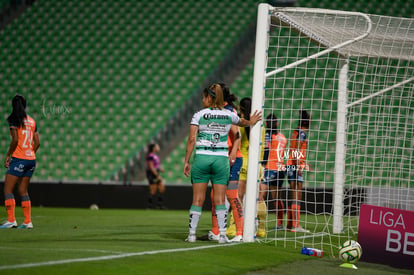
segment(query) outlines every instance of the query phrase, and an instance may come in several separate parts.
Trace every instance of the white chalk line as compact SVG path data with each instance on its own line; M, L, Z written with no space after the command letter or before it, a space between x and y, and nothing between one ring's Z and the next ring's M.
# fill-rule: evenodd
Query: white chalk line
M129 257L148 255L152 255L166 253L186 252L188 251L201 250L220 247L225 246L230 246L239 244L241 243L229 243L231 244L215 245L203 246L188 248L170 249L162 250L148 251L136 252L102 256L81 258L70 259L50 261L43 262L31 263L12 265L0 266L0 270L17 269L34 267L47 266L55 265L66 264L81 262L100 261L117 259Z
M117 251L106 250L94 249L81 249L61 248L31 248L23 247L25 248L19 247L10 247L0 246L0 249L9 250L23 250L23 249L27 251L27 250L44 251L57 251L72 252L70 251L77 252L89 252L102 253L121 254L125 253L127 252Z

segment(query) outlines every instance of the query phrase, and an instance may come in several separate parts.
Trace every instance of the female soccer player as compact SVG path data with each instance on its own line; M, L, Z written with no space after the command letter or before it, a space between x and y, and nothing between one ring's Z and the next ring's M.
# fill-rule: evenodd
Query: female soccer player
M227 140L232 124L244 127L256 124L261 118L261 112L257 111L250 117L250 120L241 119L234 113L224 109L224 100L222 88L219 84L214 84L203 90L202 97L202 101L204 109L194 114L191 121L190 132L187 143L186 153L184 167L184 175L188 177L191 171L191 179L193 190L193 198L190 210L189 234L186 241L191 242L196 242L196 231L204 202L206 189L209 181L212 183L214 192L213 202L215 206L219 228L219 243L225 243L229 242L226 235L226 226L227 213L225 205L225 198L230 170ZM189 162L194 147L196 147L195 157L192 167Z
M229 225L226 232L227 236L234 237L231 241L234 242L241 242L243 234L243 214L242 205L238 195L238 185L240 170L241 169L243 160L240 148L241 137L238 125L231 125L231 129L228 138L230 173L226 194L227 200L231 208ZM225 83L219 83L219 84L223 91L224 103L224 108L234 113L237 113L234 103L237 99L237 95L231 94L230 89ZM208 234L208 240L219 240L219 230L214 202L212 204L212 229ZM213 202L214 191L210 194Z
M239 186L238 191L239 199L243 202L244 197L246 190L247 173L248 155L249 140L250 128L246 127L240 127L241 139L241 143L240 150L242 154L243 158L243 164L241 170L240 169ZM246 97L241 100L239 105L240 113L240 117L246 119L250 119L251 105L251 99Z
M24 218L24 222L17 228L28 229L34 228L31 219L31 202L28 193L28 186L36 166L35 154L40 145L39 137L35 121L25 112L26 104L26 99L21 95L15 95L12 100L12 112L7 120L9 124L12 140L8 149L4 163L7 170L4 187L5 205L8 217L8 221L2 224L0 228L14 228L18 226L15 217L15 201L13 191L16 183L20 181L18 190L21 197L21 201Z
M157 154L160 150L159 144L154 143L148 145L146 164L147 167L146 172L147 178L149 185L149 191L148 204L147 208L154 209L154 200L158 190L158 195L157 204L158 208L163 209L166 207L163 204L163 195L165 192L165 187L163 179L160 174L164 171L160 166L160 160Z
M243 203L245 193L246 193L247 170L248 162L249 138L250 132L250 128L246 127L240 127L241 139L241 144L240 148L243 158L243 163L242 167L240 171L239 184L238 192L240 201ZM251 98L246 97L241 100L239 105L240 113L240 117L246 119L250 119L251 107ZM267 212L266 205L264 201L259 201L258 206L258 215L260 221L260 217L266 217ZM256 233L256 237L265 237L267 231L259 229ZM264 144L265 131L264 127L262 127L262 141ZM261 165L260 170L260 179L263 175L263 170ZM261 157L263 157L263 150L261 150Z
M309 113L305 110L301 110L298 128L294 130L290 139L290 143L289 156L287 164L287 170L288 180L290 187L290 197L291 205L288 211L288 218L287 229L293 232L306 233L310 231L300 226L300 202L302 198L303 174L304 171L308 170L308 167L305 162L306 158L307 142L307 132L309 128L311 118Z
M264 163L265 167L264 174L264 185L261 186L261 191L259 195L259 201L264 205L264 197L268 190L270 190L271 197L275 202L275 206L277 217L277 225L276 230L283 230L283 224L284 204L280 197L280 188L282 187L285 175L284 154L287 142L285 137L278 129L278 122L277 117L273 114L269 114L266 119L265 149L264 156ZM265 226L262 220L265 220L266 215L258 215L259 221L258 235L260 231L265 230Z

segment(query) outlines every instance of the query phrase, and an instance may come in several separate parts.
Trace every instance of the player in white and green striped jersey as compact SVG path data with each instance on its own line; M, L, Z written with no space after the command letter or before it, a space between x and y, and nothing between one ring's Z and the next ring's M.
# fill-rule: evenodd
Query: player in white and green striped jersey
M205 194L209 180L212 182L214 194L213 200L216 207L216 211L220 234L219 243L227 243L226 231L227 221L227 213L225 205L225 198L230 169L228 154L228 147L227 140L232 124L244 127L250 126L256 124L261 118L261 112L256 111L250 116L250 120L239 118L236 114L224 109L223 91L219 84L214 84L203 90L202 100L204 109L194 114L191 121L190 132L187 143L186 154L184 166L184 173L187 177L191 175L191 179L193 190L193 199L190 211L189 236L186 240L190 242L196 242L196 231L202 208L205 198ZM195 146L196 150L192 168L189 162ZM240 133L233 133L237 135Z

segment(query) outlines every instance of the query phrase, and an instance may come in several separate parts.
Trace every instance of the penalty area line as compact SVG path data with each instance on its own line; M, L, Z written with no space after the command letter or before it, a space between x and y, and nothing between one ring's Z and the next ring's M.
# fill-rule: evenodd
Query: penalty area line
M185 252L190 251L201 250L226 246L231 246L236 245L241 243L229 243L231 244L216 245L202 246L190 248L186 248L170 249L163 250L147 251L127 253L112 255L92 257L80 258L50 261L42 262L21 264L0 266L0 270L18 269L25 268L46 266L75 263L81 262L100 261L117 259L129 257L148 255L152 255L166 253Z

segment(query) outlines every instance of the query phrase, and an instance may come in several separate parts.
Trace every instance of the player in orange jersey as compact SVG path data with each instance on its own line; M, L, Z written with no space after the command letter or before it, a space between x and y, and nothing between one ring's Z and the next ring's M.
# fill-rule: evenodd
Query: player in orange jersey
M21 95L16 95L12 100L12 112L7 120L9 124L12 139L3 165L7 168L4 187L5 205L8 217L8 221L2 224L0 228L14 228L18 226L15 217L15 201L13 191L16 184L20 181L18 190L21 197L21 201L24 218L24 222L17 228L28 229L34 228L31 219L31 204L28 192L28 186L36 166L35 153L38 149L40 145L39 137L35 121L30 116L26 114L26 99Z
M306 164L307 136L307 132L309 128L311 118L309 113L305 110L301 110L298 128L293 131L290 141L289 157L287 163L287 170L288 180L290 187L290 198L291 204L288 211L288 220L287 229L293 232L299 232L306 233L310 231L300 226L300 204L302 197L303 175L304 171L308 170L308 166Z
M275 202L275 206L277 217L277 225L276 230L280 230L283 229L283 224L284 204L280 197L280 188L282 187L285 176L285 172L286 168L284 164L284 155L287 142L285 137L278 129L278 121L276 115L272 114L269 114L266 119L266 124L265 147L263 162L265 168L264 173L264 181L261 185L261 189L259 195L259 202L265 204L265 196L269 190L272 198ZM267 216L262 217L258 212L259 225L258 230L258 235L262 234L265 229L264 221ZM259 205L259 211L260 209L260 203Z

